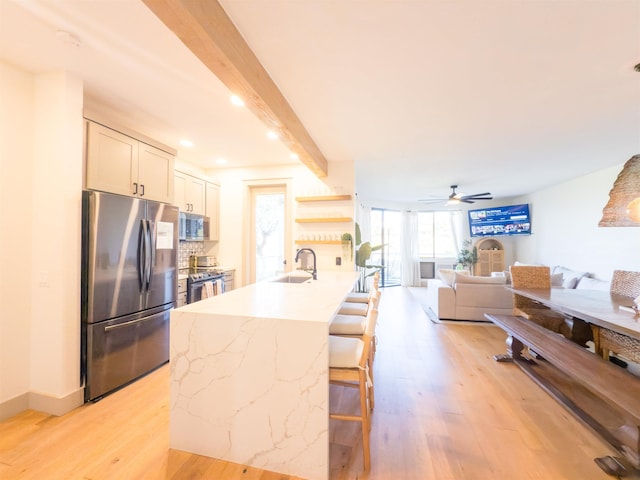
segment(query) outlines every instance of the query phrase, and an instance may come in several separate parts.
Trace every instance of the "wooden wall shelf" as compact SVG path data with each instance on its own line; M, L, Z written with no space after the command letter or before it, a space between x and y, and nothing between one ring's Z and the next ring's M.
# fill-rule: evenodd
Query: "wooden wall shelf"
M295 221L297 223L323 223L344 222L351 222L353 218L349 217L319 217L317 218L296 218Z
M339 240L295 240L295 244L302 245L339 245L343 243Z
M340 201L351 200L351 195L348 194L344 195L333 195L311 196L300 196L294 198L298 202L311 202L334 201Z

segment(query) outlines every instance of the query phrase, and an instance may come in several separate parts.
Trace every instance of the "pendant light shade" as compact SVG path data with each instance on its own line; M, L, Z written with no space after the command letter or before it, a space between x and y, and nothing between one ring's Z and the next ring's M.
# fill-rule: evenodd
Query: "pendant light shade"
M612 189L609 194L609 200L603 210L603 216L599 223L600 227L624 227L631 226L640 227L640 155L635 155L626 162L622 170L615 181Z

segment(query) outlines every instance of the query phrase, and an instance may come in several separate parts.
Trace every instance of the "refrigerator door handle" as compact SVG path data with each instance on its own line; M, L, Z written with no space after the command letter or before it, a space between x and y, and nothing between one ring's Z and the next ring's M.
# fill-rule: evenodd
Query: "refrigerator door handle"
M152 221L146 220L147 228L147 246L148 244L147 253L147 269L146 267L147 274L146 285L146 289L149 290L153 272L153 267L155 259L155 247L153 239L154 237L151 222Z
M142 287L144 291L148 291L149 273L149 239L148 220L142 220L142 224L143 260L143 268L142 275L143 287Z
M116 330L122 328L126 328L131 326L137 324L150 320L154 319L154 318L153 314L149 316L130 321L125 322L120 324L113 325L109 325L104 327L104 331L107 332L114 330Z
M144 225L145 221L144 219L139 222L141 222L138 239L138 250L137 254L138 264L138 278L140 291L144 291L146 282L145 275L146 249L146 233Z

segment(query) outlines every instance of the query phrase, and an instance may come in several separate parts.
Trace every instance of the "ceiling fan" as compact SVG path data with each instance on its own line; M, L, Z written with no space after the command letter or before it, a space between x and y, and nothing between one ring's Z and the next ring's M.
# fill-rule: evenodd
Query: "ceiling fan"
M451 185L452 192L447 198L433 199L423 199L419 200L420 202L433 203L445 200L447 200L447 205L450 205L460 203L465 203L472 204L479 200L493 200L490 192L479 193L468 195L460 194L456 192L458 185Z

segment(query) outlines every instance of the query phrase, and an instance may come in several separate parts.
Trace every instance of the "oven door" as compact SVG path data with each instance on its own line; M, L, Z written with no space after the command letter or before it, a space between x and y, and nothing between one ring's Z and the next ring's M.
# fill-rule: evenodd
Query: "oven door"
M223 281L221 277L216 279L208 279L204 281L188 281L187 296L187 303L193 303L201 300L204 298L208 298L206 294L203 295L205 288L205 283L210 281L213 285L213 296L218 295L224 292Z

